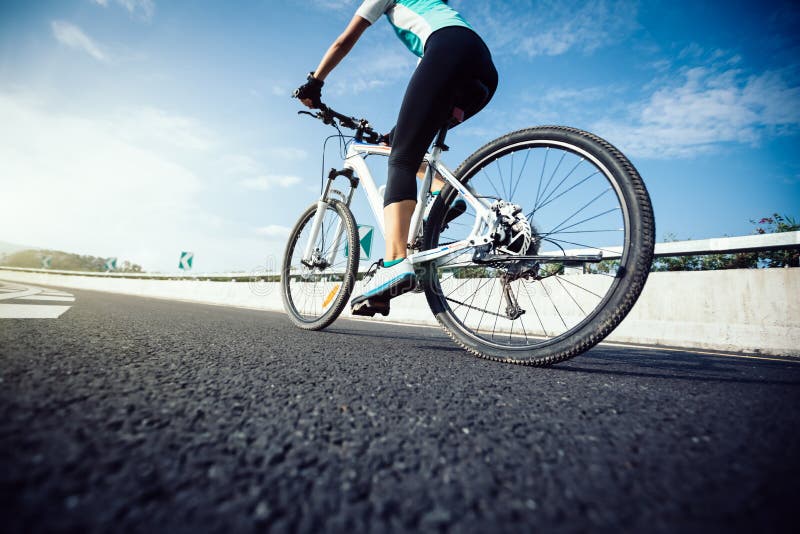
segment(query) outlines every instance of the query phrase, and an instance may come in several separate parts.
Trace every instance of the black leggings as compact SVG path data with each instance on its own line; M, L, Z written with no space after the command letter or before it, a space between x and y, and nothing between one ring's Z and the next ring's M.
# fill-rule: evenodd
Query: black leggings
M447 27L434 32L428 39L423 57L411 78L400 109L397 124L390 137L392 148L388 164L388 176L384 199L384 206L404 200L416 200L416 174L425 153L440 128L448 119L455 105L463 110L465 119L477 113L489 102L497 87L498 77L489 50L479 36L470 29L462 27ZM473 85L477 79L485 88L484 92L465 94L464 89Z

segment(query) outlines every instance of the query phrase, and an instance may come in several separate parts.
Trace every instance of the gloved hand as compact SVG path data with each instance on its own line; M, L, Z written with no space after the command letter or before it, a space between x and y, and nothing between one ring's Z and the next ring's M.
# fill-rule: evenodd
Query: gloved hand
M391 146L394 138L395 128L393 128L390 132L380 135L378 142L380 144L388 146Z
M303 104L310 108L319 108L321 105L321 89L325 82L314 77L313 72L308 75L306 82L294 91L293 97L300 99Z

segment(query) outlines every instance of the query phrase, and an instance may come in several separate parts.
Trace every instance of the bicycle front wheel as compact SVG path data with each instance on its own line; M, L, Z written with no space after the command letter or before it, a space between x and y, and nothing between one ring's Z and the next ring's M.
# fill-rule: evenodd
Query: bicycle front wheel
M588 132L564 127L537 127L514 132L487 144L466 159L454 174L491 204L505 203L509 222L483 258L470 248L444 262L431 262L425 269L423 284L430 307L445 331L467 351L488 359L528 365L547 365L562 361L588 350L611 332L632 308L647 279L653 256L655 229L653 213L646 187L633 165L612 145ZM456 191L448 186L432 208L425 230L424 249L431 249L468 238L477 217L472 209L445 225L447 210L457 195Z
M301 216L291 233L285 251L281 275L281 283L283 303L291 321L298 327L308 330L320 330L331 324L342 311L352 290L359 262L360 247L357 228L353 215L347 206L338 200L330 200L323 214L316 237L309 247L318 204L311 205Z

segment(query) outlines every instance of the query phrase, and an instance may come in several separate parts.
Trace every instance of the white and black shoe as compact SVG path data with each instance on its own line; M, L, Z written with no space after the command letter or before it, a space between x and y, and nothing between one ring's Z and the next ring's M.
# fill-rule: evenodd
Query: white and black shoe
M377 262L368 270L365 276L365 284L361 294L351 300L351 314L356 315L373 316L376 312L386 316L389 312L389 300L415 288L417 284L417 277L410 261L405 258L398 261L388 262L389 266L385 265L382 259Z

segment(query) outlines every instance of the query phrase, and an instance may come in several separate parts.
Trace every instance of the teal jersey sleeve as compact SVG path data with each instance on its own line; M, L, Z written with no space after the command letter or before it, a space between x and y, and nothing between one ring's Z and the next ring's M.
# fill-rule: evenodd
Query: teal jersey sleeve
M472 29L465 19L455 10L440 0L365 0L355 13L372 24L382 13L386 15L396 34L412 53L422 58L427 40L431 34L442 28L452 26L460 26Z

